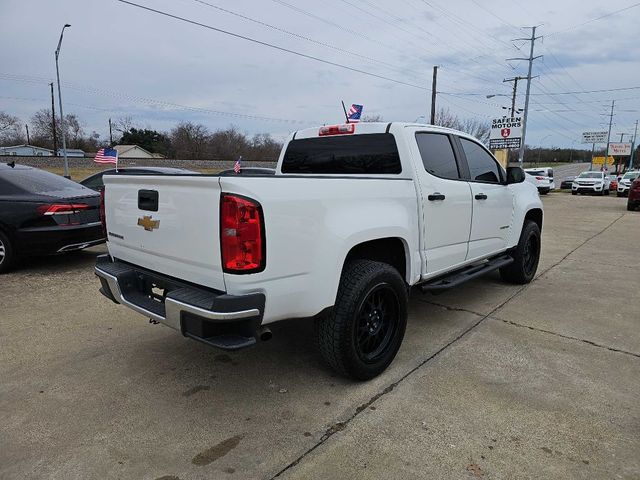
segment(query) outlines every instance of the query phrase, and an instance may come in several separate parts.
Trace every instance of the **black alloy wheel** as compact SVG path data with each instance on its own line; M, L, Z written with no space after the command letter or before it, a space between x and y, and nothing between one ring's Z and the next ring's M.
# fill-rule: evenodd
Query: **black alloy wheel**
M398 328L399 302L396 293L389 284L381 283L372 288L363 300L358 311L355 337L356 351L361 360L366 363L375 363L387 349Z

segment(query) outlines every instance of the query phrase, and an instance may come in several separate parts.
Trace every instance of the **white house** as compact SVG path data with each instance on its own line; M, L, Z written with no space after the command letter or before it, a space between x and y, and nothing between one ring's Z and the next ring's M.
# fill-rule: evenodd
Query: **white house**
M117 150L119 159L120 158L165 158L161 155L152 153L146 150L139 146L135 145L117 145L112 148Z
M67 148L67 157L83 157L85 156L85 152L83 150L79 149L71 149ZM58 156L62 157L63 155L63 151L62 149L58 149Z
M53 156L53 151L45 148L25 144L13 146L0 147L0 155L25 156Z

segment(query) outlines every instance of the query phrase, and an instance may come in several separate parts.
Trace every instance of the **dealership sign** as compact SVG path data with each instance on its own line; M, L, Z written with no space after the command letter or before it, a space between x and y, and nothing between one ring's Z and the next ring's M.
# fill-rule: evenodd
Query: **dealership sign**
M494 119L492 121L490 137L490 148L493 149L516 148L520 148L521 144L522 130L522 117L502 117L504 118Z
M631 153L631 143L610 143L609 146L608 154L616 156L629 156Z
M606 143L607 141L608 133L605 131L597 131L593 132L582 132L582 143Z

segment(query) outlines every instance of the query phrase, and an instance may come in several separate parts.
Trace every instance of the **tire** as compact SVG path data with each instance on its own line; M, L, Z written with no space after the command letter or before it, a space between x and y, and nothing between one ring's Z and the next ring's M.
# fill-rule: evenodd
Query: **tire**
M15 253L10 240L1 230L0 232L0 274L7 272L15 265L16 258Z
M610 190L608 189L604 191L604 195L608 196L609 194L610 196Z
M396 269L385 263L366 260L355 260L345 266L340 282L335 305L331 313L316 320L316 331L318 347L322 358L325 363L340 374L359 380L367 380L375 377L384 371L394 359L402 342L406 328L408 301L408 291L404 280Z
M577 195L578 193L579 192L575 191L572 190L571 194L573 195Z
M534 222L530 220L525 222L520 237L518 244L511 252L514 262L500 269L501 276L506 282L517 284L525 284L530 283L533 279L537 270L540 256L541 244L541 238L539 226Z
M629 203L627 205L627 210L630 211L634 211L635 209L633 205Z

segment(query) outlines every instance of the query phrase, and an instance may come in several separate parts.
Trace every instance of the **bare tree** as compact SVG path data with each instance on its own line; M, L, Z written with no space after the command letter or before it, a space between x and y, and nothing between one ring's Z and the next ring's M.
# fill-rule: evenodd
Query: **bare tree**
M208 130L204 125L187 122L181 122L171 130L169 136L173 152L176 158L189 159L203 159L210 156L208 151L209 147L210 135Z
M19 118L1 111L0 112L0 143L4 145L23 143L24 141L24 137L22 131L22 125Z
M378 114L372 114L370 115L366 115L362 117L361 121L364 122L380 122L384 121L382 115Z
M436 112L435 124L441 126L456 129L467 133L473 136L485 144L487 144L490 136L490 123L470 118L462 119L452 113L449 109L442 108Z

